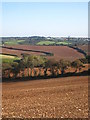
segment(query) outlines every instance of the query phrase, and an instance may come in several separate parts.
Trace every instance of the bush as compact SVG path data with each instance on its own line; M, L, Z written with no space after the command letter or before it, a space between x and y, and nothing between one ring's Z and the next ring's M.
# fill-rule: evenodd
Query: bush
M88 59L84 58L80 58L82 59L78 59L84 64L87 64L88 63Z
M75 71L76 73L78 68L79 70L83 67L83 63L78 59L74 61L71 63L71 65L73 68L77 68L76 69Z
M88 55L87 54L86 58L88 61L89 64L90 62L90 56Z

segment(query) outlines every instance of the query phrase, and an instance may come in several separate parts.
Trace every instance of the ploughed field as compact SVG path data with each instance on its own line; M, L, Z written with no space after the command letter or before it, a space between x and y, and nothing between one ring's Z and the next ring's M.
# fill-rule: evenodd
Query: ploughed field
M64 59L73 60L81 58L85 57L84 56L84 55L73 49L68 47L69 46L38 46L24 45L18 45L10 46L9 44L9 47L22 49L29 50L33 50L33 52L26 51L16 50L10 49L2 48L2 51L5 55L6 53L10 54L14 54L20 56L21 54L22 53L35 54L39 55L37 54L42 55L46 55L40 52L40 51L53 53L55 55L53 56L46 56L49 58L53 58L57 60ZM36 49L38 52L35 52Z
M57 78L42 80L24 81L2 83L2 113L3 117L19 117L24 118L22 117L29 118L33 118L31 117L38 118L42 118L40 117L46 118L44 117L55 118L88 118L88 76L80 76L74 77L74 76L72 77Z
M89 56L90 54L90 44L86 45L78 45L77 47L81 49L87 53Z

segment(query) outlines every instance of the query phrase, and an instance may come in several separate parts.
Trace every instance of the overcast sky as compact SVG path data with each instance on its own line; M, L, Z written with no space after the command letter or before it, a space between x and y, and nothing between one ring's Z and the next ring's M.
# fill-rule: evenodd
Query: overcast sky
M88 3L86 2L71 2L65 3L67 2L61 3L63 2L55 3L51 2L44 3L46 2L40 3L42 2L27 2L29 3L23 2L12 2L14 3L8 2L3 2L2 5L2 36L58 36L56 37L64 36L87 37L88 35Z

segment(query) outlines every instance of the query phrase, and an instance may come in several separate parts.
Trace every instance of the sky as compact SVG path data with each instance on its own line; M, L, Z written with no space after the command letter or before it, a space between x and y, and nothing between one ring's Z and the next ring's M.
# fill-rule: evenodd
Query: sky
M88 35L88 2L48 2L3 2L2 5L2 36L8 36L13 37L18 36L26 36L24 37L33 36L44 36L49 37L47 36L58 37L70 36L75 37L87 37Z

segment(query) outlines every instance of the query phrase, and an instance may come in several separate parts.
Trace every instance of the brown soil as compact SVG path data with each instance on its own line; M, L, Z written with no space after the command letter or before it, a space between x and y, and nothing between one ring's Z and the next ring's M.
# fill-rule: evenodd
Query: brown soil
M88 118L88 77L86 76L82 76L80 77L76 77L56 78L44 80L38 80L30 81L18 82L2 83L2 113L3 117L10 117L33 118L47 118L45 117L52 118Z
M10 49L2 48L2 53L5 54L17 55L17 56L21 57L21 55L22 53L29 54L41 55L45 55L43 53L37 52L31 52L19 50L14 50Z
M43 51L47 52L54 53L54 56L47 57L49 58L53 58L57 60L64 58L63 59L73 60L78 59L84 57L84 55L80 53L73 49L66 46L38 46L24 45L15 45L13 46L9 46L11 47L23 49L30 50L34 50ZM34 52L25 52L18 50L8 50L5 48L3 48L2 51L4 53L8 53L15 54L20 56L21 53L38 54L43 54L39 52L38 53Z
M83 50L89 55L90 55L90 45L78 45L78 49L79 48Z

